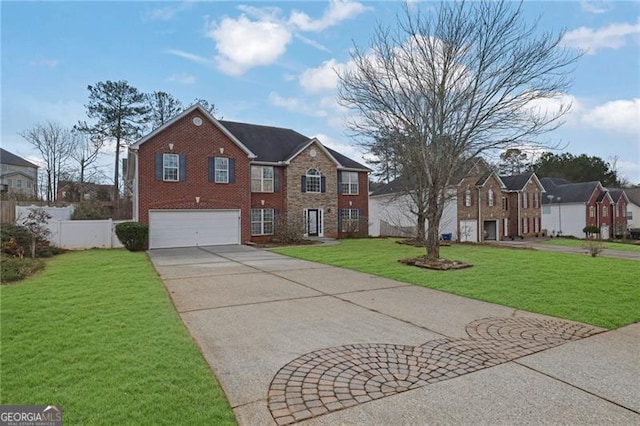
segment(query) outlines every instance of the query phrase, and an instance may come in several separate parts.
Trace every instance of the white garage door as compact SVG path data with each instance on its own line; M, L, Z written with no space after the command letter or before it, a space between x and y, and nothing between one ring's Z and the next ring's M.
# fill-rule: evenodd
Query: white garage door
M459 236L461 242L478 242L477 235L478 235L477 230L477 222L472 220L467 220L465 221L460 221L460 232Z
M213 245L240 244L240 210L150 210L149 215L149 245L151 249L160 248L183 247Z

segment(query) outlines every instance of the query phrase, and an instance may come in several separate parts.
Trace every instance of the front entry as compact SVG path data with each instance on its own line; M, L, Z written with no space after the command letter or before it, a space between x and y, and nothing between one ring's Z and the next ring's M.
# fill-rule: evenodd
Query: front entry
M319 209L307 209L307 230L308 236L312 237L315 236L319 236Z

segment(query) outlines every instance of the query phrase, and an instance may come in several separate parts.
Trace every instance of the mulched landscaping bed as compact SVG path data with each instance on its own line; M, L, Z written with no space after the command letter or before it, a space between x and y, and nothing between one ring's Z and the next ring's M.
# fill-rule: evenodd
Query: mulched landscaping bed
M422 256L415 258L401 259L397 261L407 265L423 268L437 270L454 270L467 268L473 266L473 265L461 261L444 259L432 260L427 259L426 256Z
M425 247L425 244L415 239L405 239L403 240L397 240L396 242L397 244L408 245L416 247ZM452 242L448 241L440 240L439 243L440 246L450 246Z

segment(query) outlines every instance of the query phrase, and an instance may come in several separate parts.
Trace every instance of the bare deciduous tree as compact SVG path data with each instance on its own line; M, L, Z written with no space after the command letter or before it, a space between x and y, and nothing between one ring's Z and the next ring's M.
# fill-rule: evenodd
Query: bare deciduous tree
M77 169L77 179L78 183L82 184L88 181L87 177L90 168L98 159L99 154L104 145L104 138L98 135L92 135L76 130L74 130L71 134L73 148L70 155L73 160L75 161ZM82 124L86 127L86 122Z
M158 128L183 111L183 106L181 102L168 93L161 91L157 91L146 95L150 111L149 116L149 121L152 127L152 130Z
M45 194L45 198L48 205L55 201L59 179L68 160L71 154L73 147L70 131L64 128L59 124L55 122L48 122L44 124L36 124L31 128L20 133L20 135L32 145L40 154L44 163Z
M465 162L480 156L516 145L520 141L537 141L538 136L559 126L570 105L557 101L558 95L565 93L569 85L568 72L580 55L560 47L562 34L538 33L537 22L530 24L524 22L521 7L507 2L478 1L474 2L442 2L436 11L422 15L417 5L407 6L395 29L378 26L368 50L355 46L351 53L352 65L339 72L339 102L357 113L348 125L354 133L362 137L364 146L372 147L380 134L394 141L394 152L406 173L411 173L412 188L407 188L414 198L420 227L420 221L428 221L426 244L427 256L432 259L439 258L439 225L448 191ZM551 102L556 108L546 108Z

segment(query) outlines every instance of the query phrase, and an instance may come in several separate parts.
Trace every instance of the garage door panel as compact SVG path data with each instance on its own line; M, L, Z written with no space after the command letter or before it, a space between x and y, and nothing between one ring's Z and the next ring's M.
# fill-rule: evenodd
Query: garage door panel
M472 220L464 220L459 222L460 232L459 236L461 242L478 242L477 233L477 222Z
M167 210L165 211L149 211L150 233L150 248L160 248L181 247L215 245L236 244L240 243L239 220L239 210L227 210L179 211Z

